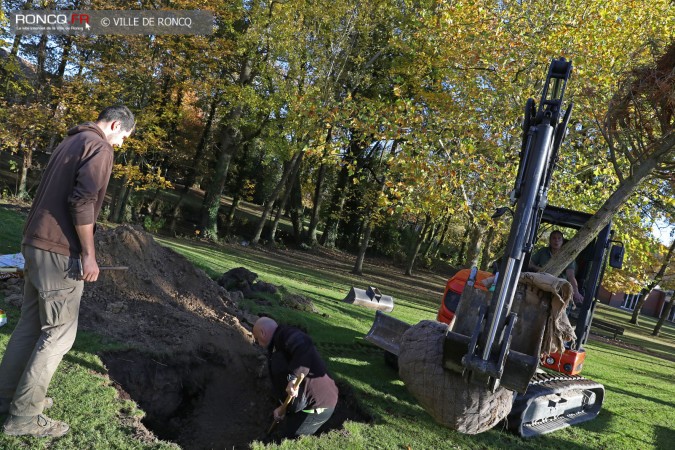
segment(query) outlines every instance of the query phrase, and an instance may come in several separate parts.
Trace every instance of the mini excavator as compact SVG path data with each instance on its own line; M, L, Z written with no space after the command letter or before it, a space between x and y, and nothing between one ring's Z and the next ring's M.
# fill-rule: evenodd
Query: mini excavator
M552 176L571 115L572 103L563 111L563 98L572 68L571 62L561 58L551 62L539 106L532 98L526 102L519 167L511 197L512 208L500 208L500 212L512 211L513 220L506 246L494 284L491 289L485 289L477 282L491 274L469 269L461 271L448 281L438 315L437 320L454 324L448 329L443 346L443 369L460 373L466 383L478 384L493 392L501 386L514 392L514 401L507 419L508 427L525 438L548 433L595 418L601 409L605 391L602 385L579 375L586 357L584 346L587 341L595 307L595 298L608 258L612 267L620 267L623 256L623 246L614 246L608 252L612 240L611 223L579 254L577 278L584 299L574 312L576 341L568 344L564 352L541 356L542 341L551 303L529 304L519 282L520 275L527 266L542 222L556 226L579 229L591 218L589 214L548 205L547 196ZM377 310L375 321L366 339L384 349L389 362L398 355L398 338L411 326Z

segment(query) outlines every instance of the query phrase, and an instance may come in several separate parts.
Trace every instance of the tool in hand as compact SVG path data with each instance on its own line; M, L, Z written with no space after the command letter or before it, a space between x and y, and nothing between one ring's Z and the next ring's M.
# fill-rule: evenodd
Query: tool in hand
M128 266L99 266L99 271L110 270L128 270ZM83 266L81 260L82 259L76 259L76 265L77 273L79 273L79 277L82 278L84 274L83 271Z
M289 393L287 397L282 405L281 409L285 416L286 409L291 402L293 398ZM295 380L293 384L294 388L298 389L306 375L301 373ZM270 435L277 425L283 419L277 420L275 419L268 430L267 435Z

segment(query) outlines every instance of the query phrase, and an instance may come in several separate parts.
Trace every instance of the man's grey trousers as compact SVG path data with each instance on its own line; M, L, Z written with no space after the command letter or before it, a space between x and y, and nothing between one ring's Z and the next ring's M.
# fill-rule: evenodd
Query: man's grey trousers
M9 413L15 416L34 416L42 413L45 396L53 375L64 355L71 349L76 336L80 303L84 282L77 279L72 273L73 258L27 246L23 246L22 251L25 259L24 276L24 295L20 319L9 341L0 366L0 398L13 399Z

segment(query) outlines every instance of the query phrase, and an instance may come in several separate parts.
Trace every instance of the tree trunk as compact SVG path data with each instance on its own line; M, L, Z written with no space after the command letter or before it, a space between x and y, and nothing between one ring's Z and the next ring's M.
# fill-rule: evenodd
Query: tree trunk
M288 164L282 176L267 202L257 227L251 240L251 244L254 245L258 244L268 216L273 206L273 204L279 196L288 179L293 166L295 165L295 160L299 159L302 155L302 151L298 151L293 157L290 164Z
M200 225L201 224L203 236L209 239L217 239L217 218L220 207L221 197L223 192L232 155L228 143L221 142L221 147L216 164L214 177L207 190L202 204ZM228 135L225 139L229 139L229 134L230 133L226 132L223 134ZM227 151L223 150L227 144Z
M64 35L64 42L62 46L62 53L60 62L58 67L56 77L57 75L56 83L58 87L62 86L65 73L70 53L72 51L73 41L73 37L69 35ZM80 9L80 0L75 0L72 5L72 9L76 10ZM57 100L54 104L55 111L59 102Z
M348 183L350 179L349 170L346 164L342 166L339 173L335 188L332 195L328 215L320 242L322 246L330 247L334 247L337 238L338 230L338 226L340 222L346 198L346 194L348 190ZM343 158L347 160L354 157L359 151L358 142L353 138L347 148L346 154Z
M201 166L201 162L207 147L208 140L211 130L218 102L218 95L215 95L210 105L206 123L192 161L192 163L188 168L183 188L178 199L170 212L171 222L169 228L174 234L177 224L178 218L180 214L180 208L189 190L195 183L198 171Z
M675 240L674 238L659 270L652 281L647 285L643 291L645 293L638 301L633 311L632 316L629 323L637 325L640 312L647 299L654 289L662 280L665 275L665 273L669 266L675 250Z
M317 175L317 179L315 187L313 206L311 212L310 221L306 235L307 235L307 244L313 246L318 244L317 235L321 205L323 201L323 190L325 182L327 168L327 164L321 164Z
M27 183L29 170L32 164L32 156L33 152L32 147L29 142L28 146L20 144L22 152L22 165L19 176L17 193L17 197L23 200L28 199L29 196L27 188Z
M675 304L675 295L672 295L670 300L668 304L662 313L652 333L653 336L659 336L660 330L665 322Z
M231 231L233 227L237 210L241 200L241 194L239 190L233 197L231 206L228 212L225 223L225 227L224 233L227 235L231 234Z
M306 235L306 243L311 246L314 246L318 244L317 237L317 231L319 222L320 210L324 197L323 192L325 181L327 168L327 164L322 163L319 168L316 181L313 202L312 213L311 211L310 221ZM332 138L332 128L329 128L326 138L326 143L328 144Z
M358 275L362 275L363 265L365 258L365 256L369 242L370 236L372 232L372 227L369 219L365 225L364 223L364 230L355 264L352 270L352 273Z
M227 235L231 234L232 226L234 223L236 212L240 203L242 196L246 174L245 170L238 170L236 178L233 183L235 187L232 193L232 202L225 219L224 224L225 229L223 234ZM235 165L240 166L248 159L249 151L249 146L244 144L242 151L234 163Z
M63 80L68 61L69 56L72 49L73 40L71 36L67 35L65 37L65 41L62 52L61 60L58 67L56 76L57 76L56 80L57 86L61 86L63 84Z
M243 114L243 106L239 105L233 108L225 121L219 141L219 147L215 173L212 181L207 189L201 211L201 223L204 236L210 239L217 239L217 219L220 206L220 201L226 181L230 162L233 154L238 149L240 142L240 131L237 124ZM241 67L237 84L243 86L250 84L252 77L252 63L250 59L246 58Z
M111 208L108 220L115 223L121 223L124 216L124 211L129 195L130 188L128 185L128 179L125 175L121 180L120 185L111 202ZM130 151L127 158L133 166L138 163L138 155L136 155L135 151ZM117 156L118 160L124 156L121 154Z
M124 214L124 210L128 197L128 193L129 189L127 185L128 180L126 176L121 179L119 188L117 190L111 201L110 210L108 217L108 221L115 223L121 223L123 219Z
M467 252L464 267L477 267L481 253L482 244L484 236L484 230L480 224L474 224L470 230L467 246Z
M298 171L291 189L291 197L290 214L293 228L295 243L299 245L302 241L303 231L303 218L304 214L302 202L302 188L300 171Z
M200 167L202 166L202 161L207 147L209 135L210 135L215 115L219 101L219 95L215 95L210 105L209 111L206 122L194 155L186 176L186 180L182 191L187 192L195 183L196 177Z
M279 205L277 212L269 233L269 241L274 243L278 226L278 225L291 193L293 185L296 181L302 161L303 152L299 152L299 157L293 159L290 165L290 171L283 196Z
M335 188L332 195L329 209L329 213L325 224L323 233L320 242L322 246L330 247L334 247L337 237L338 227L346 199L347 185L349 178L349 171L347 167L343 166L339 173Z
M662 139L657 148L651 156L635 167L630 177L626 178L610 196L600 208L565 246L543 267L541 271L555 274L563 272L568 265L577 257L582 250L588 246L591 242L610 221L644 180L653 173L660 163L665 161L672 153L675 146L675 133L671 133Z
M430 215L426 214L425 221L422 231L418 235L416 239L415 244L409 255L405 271L405 275L411 276L415 261L418 253L421 247L423 239L421 238L426 234L427 230L430 225L431 221Z
M496 231L494 226L490 226L487 232L484 242L483 246L480 266L480 270L486 271L490 270L489 265L491 257L491 251L495 236Z
M44 34L40 37L37 47L37 75L39 83L38 91L41 91L45 86L47 78L46 59L47 61L47 51L48 35Z
M439 238L438 242L434 251L434 256L438 256L439 252L440 249L445 240L446 234L449 227L450 222L451 218L449 215L445 220L443 226L440 238Z
M470 235L470 230L471 232L470 226L467 226L464 231L464 233L462 237L462 243L459 250L456 260L457 264L461 265L461 262L464 261L468 244L468 242Z
M382 180L378 181L379 187L378 193L374 197L369 203L366 210L364 223L362 229L363 229L363 233L359 250L355 264L352 270L353 274L361 275L366 252L368 247L370 238L373 228L372 217L375 212L376 205L378 204L379 195L384 191L386 185L385 181L387 181L383 175Z
M428 237L425 241L424 249L421 255L423 258L427 258L434 244L435 239L438 233L439 228L435 222L428 232Z

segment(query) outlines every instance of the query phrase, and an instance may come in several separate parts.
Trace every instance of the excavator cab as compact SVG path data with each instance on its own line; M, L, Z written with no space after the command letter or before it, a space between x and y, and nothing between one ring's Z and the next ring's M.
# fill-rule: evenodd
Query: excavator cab
M576 325L576 339L563 354L555 353L548 355L539 361L542 366L570 375L575 375L581 372L585 355L583 347L587 340L597 292L605 267L607 251L610 240L611 224L606 226L596 239L591 242L577 257L577 270L575 274L580 291L584 297L584 301L573 310L573 321ZM448 324L458 310L460 298L467 281L469 269L464 269L448 280L443 301L439 309L437 320ZM550 224L553 228L578 229L590 218L590 214L547 205L542 216L541 223ZM539 338L538 335L525 335L521 332L516 334L516 340L511 342L511 349L522 353L525 348L535 349L533 342L522 342ZM490 273L477 271L474 289L487 290L482 284L482 280L490 276ZM522 295L516 294L514 308L519 311L523 309ZM530 329L533 323L528 310L522 312L528 315L528 320L522 320ZM470 317L468 323L475 321L475 308L467 312ZM531 254L524 255L523 266L527 268ZM532 365L538 355L534 352L531 356ZM513 378L507 374L507 383ZM449 354L457 350L448 348ZM534 317L534 323L542 322ZM545 309L542 314L546 315L549 311ZM456 351L464 351L465 346ZM466 294L473 295L470 289ZM455 327L462 326L455 323ZM535 350L525 350L531 352Z

